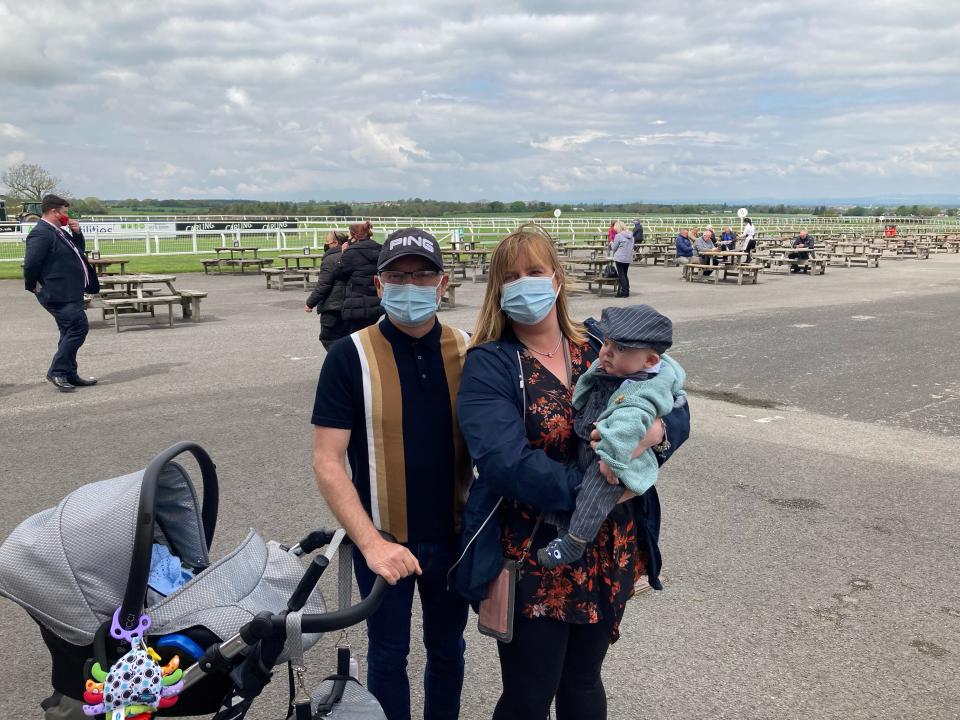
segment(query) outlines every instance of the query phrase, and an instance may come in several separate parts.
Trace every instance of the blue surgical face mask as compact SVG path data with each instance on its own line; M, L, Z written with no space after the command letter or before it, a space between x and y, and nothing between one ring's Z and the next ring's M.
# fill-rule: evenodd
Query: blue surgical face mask
M412 284L396 284L384 283L381 303L390 319L401 325L416 326L425 322L437 312L438 303L436 291L439 285L434 286L422 287Z
M553 275L546 277L531 276L521 278L505 284L502 289L501 298L501 307L511 320L520 324L529 325L537 324L547 316L554 305L558 295L559 289L555 291L553 287Z

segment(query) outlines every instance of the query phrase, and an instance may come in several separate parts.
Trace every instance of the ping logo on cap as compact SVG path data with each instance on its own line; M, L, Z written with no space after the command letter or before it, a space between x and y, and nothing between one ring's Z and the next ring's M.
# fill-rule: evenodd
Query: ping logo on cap
M390 240L389 249L392 250L398 247L404 247L414 245L421 247L431 253L435 252L435 245L431 239L422 237L409 235Z

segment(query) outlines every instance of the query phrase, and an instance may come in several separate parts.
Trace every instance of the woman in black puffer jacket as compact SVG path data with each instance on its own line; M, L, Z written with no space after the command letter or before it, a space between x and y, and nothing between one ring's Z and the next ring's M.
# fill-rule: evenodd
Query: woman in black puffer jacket
M371 222L350 224L350 244L343 253L334 276L335 280L345 282L346 288L342 310L342 317L351 333L373 324L384 313L372 279L377 273L377 263L382 246L374 241Z
M336 340L349 334L349 327L342 317L342 309L346 288L346 282L335 280L334 276L341 258L341 246L347 242L347 235L331 231L325 241L325 251L316 285L305 303L305 311L309 313L315 309L321 316L321 328L319 338L325 350Z

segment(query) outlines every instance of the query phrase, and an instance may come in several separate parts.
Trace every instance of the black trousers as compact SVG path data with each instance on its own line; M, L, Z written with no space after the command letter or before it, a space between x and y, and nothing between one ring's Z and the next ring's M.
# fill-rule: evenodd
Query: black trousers
M510 644L498 643L503 689L492 720L546 720L551 703L556 698L556 720L607 720L606 696L601 676L601 667L609 645L610 624L602 622L595 624L571 624L548 618L529 619L516 615L513 638Z
M78 373L77 354L84 342L88 332L88 321L82 300L64 303L46 303L38 296L42 306L53 316L56 321L60 334L57 350L48 371L52 375L63 376L69 379L76 377Z
M321 328L319 336L320 341L325 350L329 350L330 345L337 340L350 334L350 327L348 323L342 319L340 312L325 312L321 314Z
M807 260L810 254L809 252L793 252L788 254L788 259L794 259L803 261ZM798 264L794 264L791 266L794 271L798 271L800 269Z
M630 266L630 262L615 262L619 281L619 295L628 296L630 292L630 287L628 275L628 270Z

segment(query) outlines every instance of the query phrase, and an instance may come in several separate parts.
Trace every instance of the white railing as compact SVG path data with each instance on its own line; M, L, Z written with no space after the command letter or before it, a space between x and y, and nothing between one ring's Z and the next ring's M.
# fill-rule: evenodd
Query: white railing
M329 230L346 231L350 223L363 219L338 217L265 218L217 216L162 218L110 217L82 219L88 250L104 255L143 256L212 253L215 247L239 245L257 247L264 251L296 251L306 247L319 251ZM523 223L538 222L558 240L566 242L585 242L606 239L610 217L533 218L488 216L460 218L438 218L390 217L370 218L378 242L394 230L410 226L422 227L433 232L444 246L450 246L454 239L473 244L493 243ZM760 237L779 237L807 228L814 234L876 237L882 235L887 224L897 225L898 235L960 233L960 221L956 218L910 218L782 216L753 216ZM712 225L718 233L726 224L740 230L739 220L736 216L640 216L647 236L674 236L679 229ZM0 232L0 262L23 262L26 232ZM197 229L211 224L224 226L217 229ZM631 225L636 216L623 216L624 221Z

